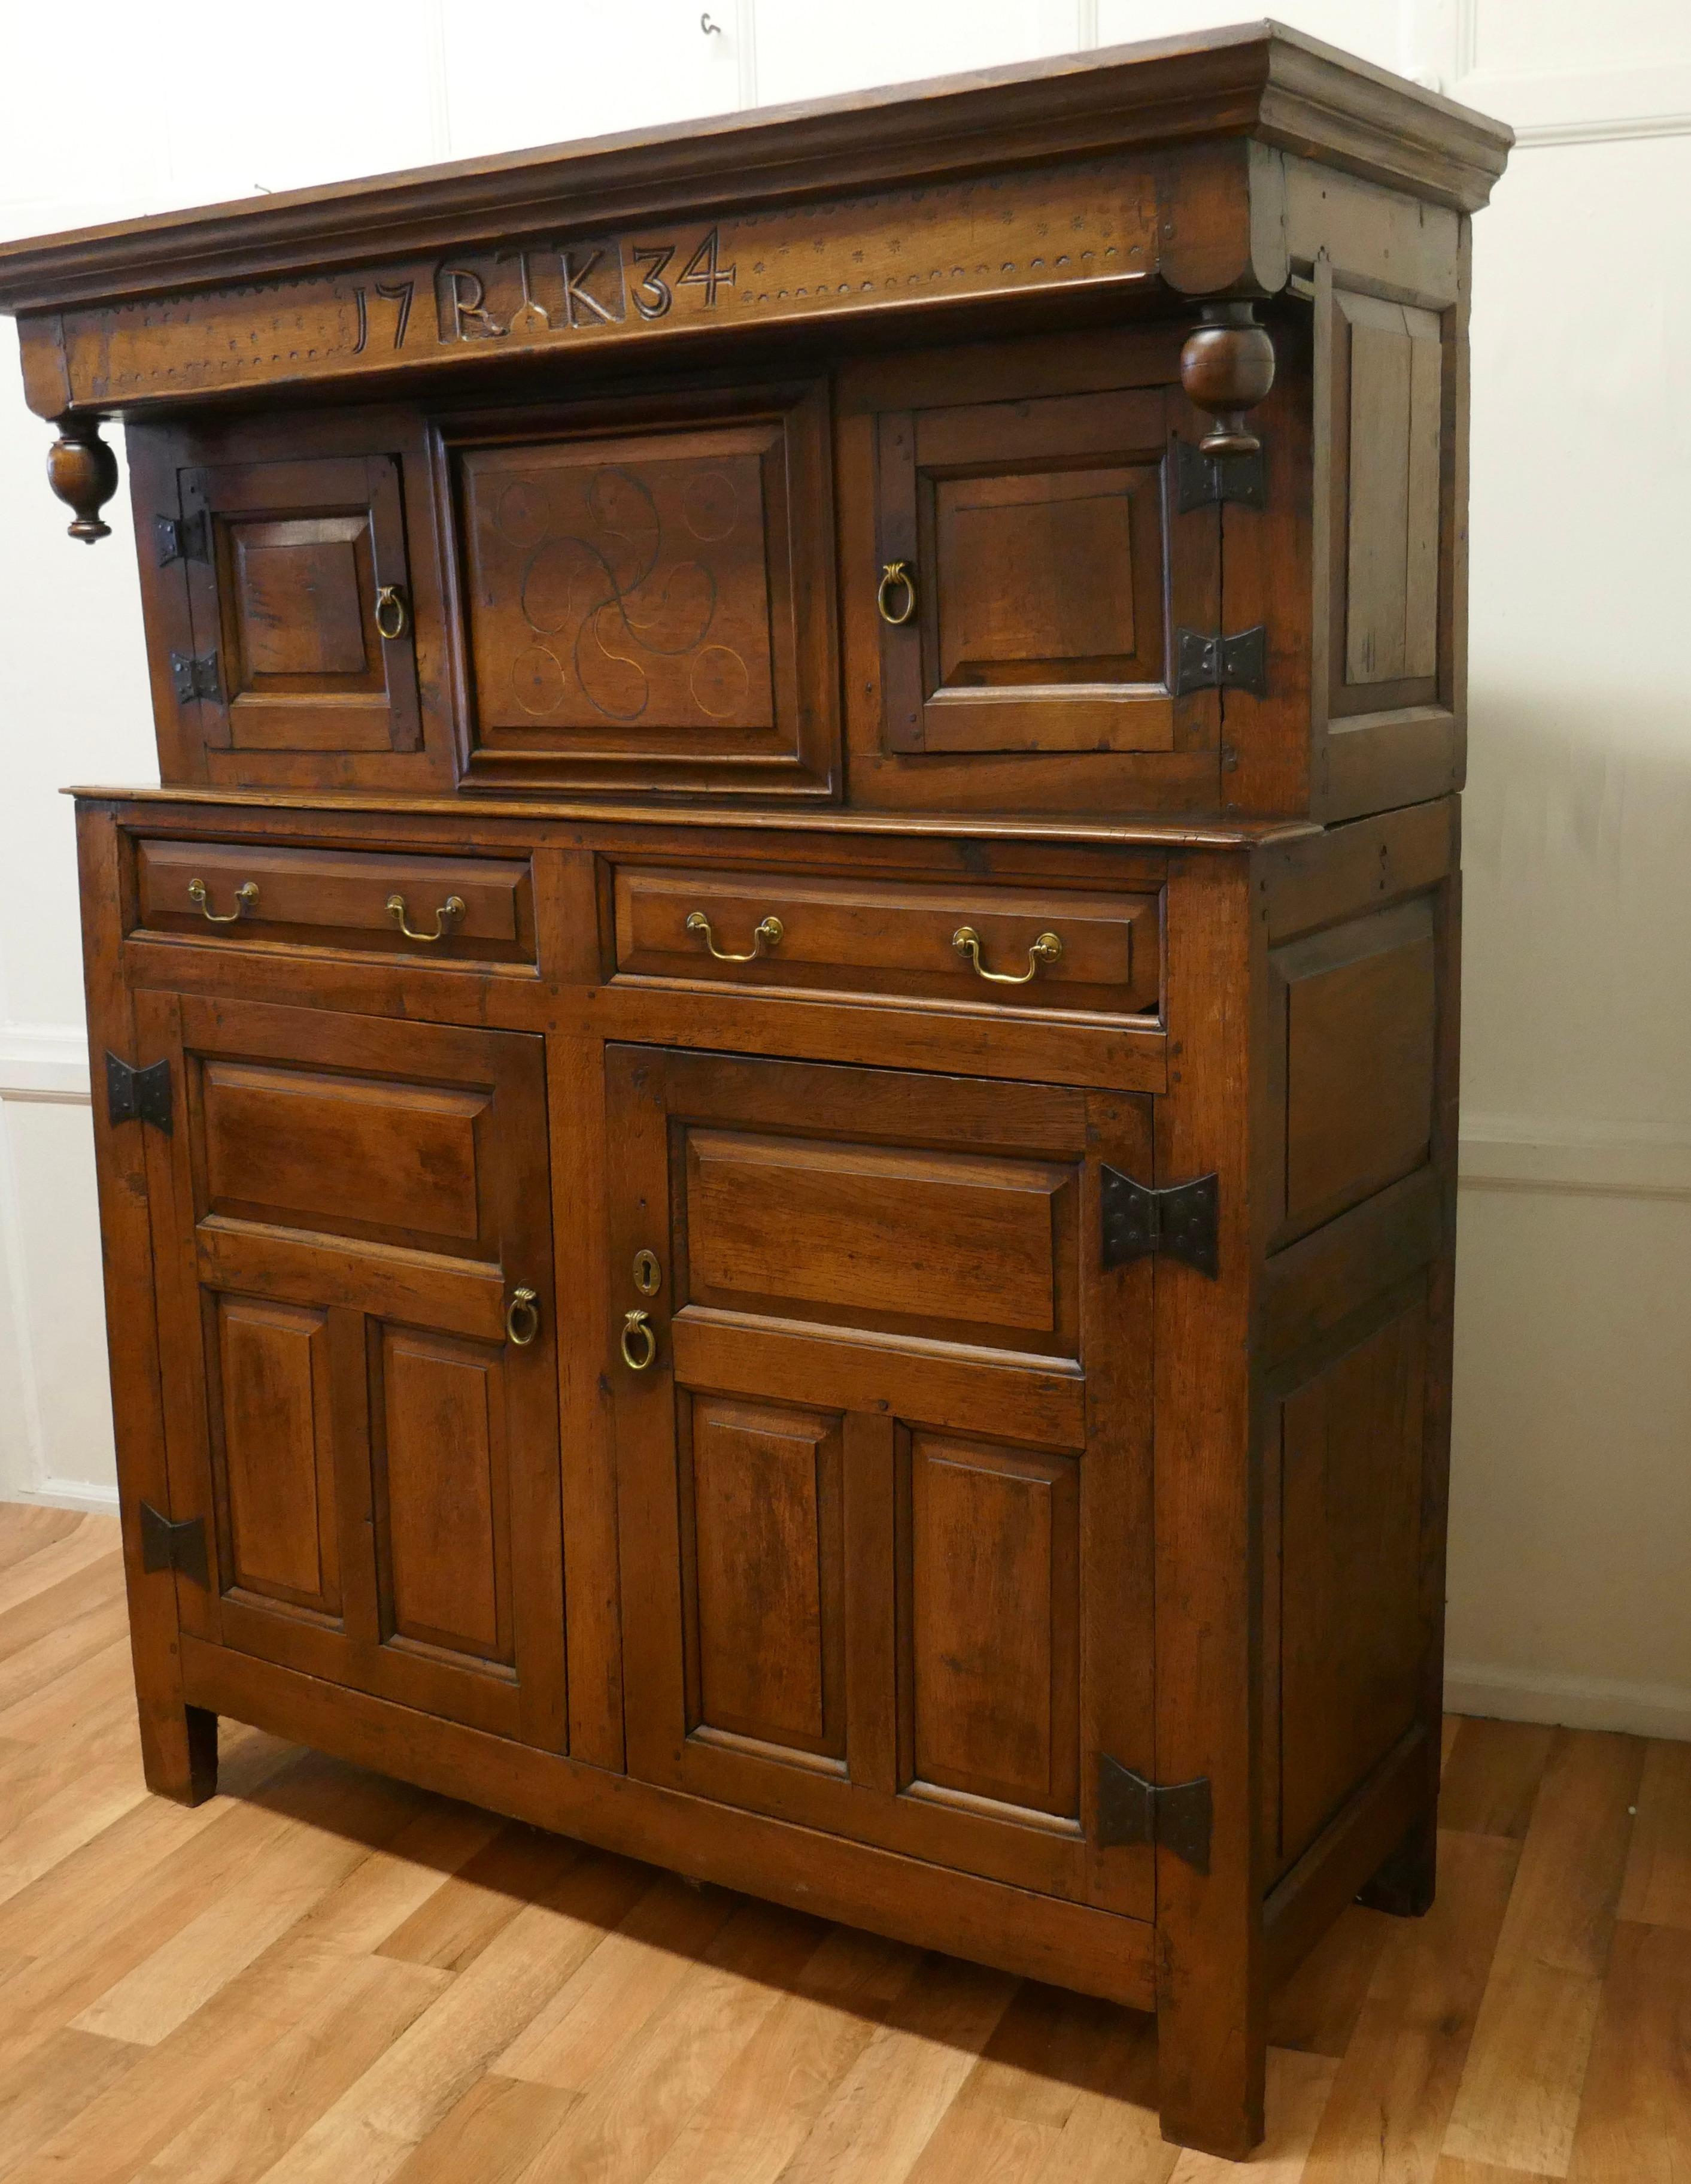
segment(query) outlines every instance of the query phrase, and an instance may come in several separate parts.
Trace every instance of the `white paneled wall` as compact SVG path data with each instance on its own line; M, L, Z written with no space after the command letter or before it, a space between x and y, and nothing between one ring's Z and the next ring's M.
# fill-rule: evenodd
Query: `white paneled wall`
M1488 1710L1691 1736L1691 688L1683 661L1691 468L1691 6L1679 0L1301 0L1288 20L1511 120L1523 144L1476 234L1471 703L1464 1150L1450 1614L1452 1696ZM1236 11L1176 0L423 0L401 14L375 0L294 0L285 25L217 0L174 0L167 22L122 0L91 0L78 13L75 140L64 128L62 27L40 10L0 9L0 231L16 233L706 114L1203 26ZM0 1494L64 1500L109 1494L111 1482L70 825L62 783L155 778L127 518L95 553L72 543L39 472L47 435L21 408L9 332L0 343Z

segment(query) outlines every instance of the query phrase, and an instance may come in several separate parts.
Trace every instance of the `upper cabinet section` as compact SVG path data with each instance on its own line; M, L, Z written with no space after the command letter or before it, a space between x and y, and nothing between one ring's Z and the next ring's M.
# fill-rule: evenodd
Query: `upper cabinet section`
M26 398L58 428L48 472L80 540L99 539L118 471L103 425L129 427L165 780L410 792L642 794L976 810L1334 816L1444 792L1461 777L1467 222L1504 164L1507 130L1298 35L1265 23L656 132L277 196L0 248L0 308L19 315Z

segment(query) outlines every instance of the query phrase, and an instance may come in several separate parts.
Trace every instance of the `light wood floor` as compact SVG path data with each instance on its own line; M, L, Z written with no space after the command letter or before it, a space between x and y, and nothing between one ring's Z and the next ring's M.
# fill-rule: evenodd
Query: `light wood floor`
M1230 2165L1163 2146L1156 2132L1150 2020L667 1877L225 1724L224 1794L192 1814L147 1797L140 1782L114 1522L0 1506L0 2174L11 2184L1204 2184ZM1691 2177L1691 1747L1472 1720L1449 1723L1439 1904L1421 1923L1354 1909L1276 2004L1264 2184L1686 2183Z

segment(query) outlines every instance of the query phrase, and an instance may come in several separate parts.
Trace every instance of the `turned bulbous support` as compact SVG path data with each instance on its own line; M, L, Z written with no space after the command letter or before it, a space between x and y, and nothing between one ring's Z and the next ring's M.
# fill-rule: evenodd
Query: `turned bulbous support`
M68 527L70 536L90 543L110 535L110 526L100 519L100 510L116 492L119 471L115 453L100 438L99 419L58 419L60 434L47 453L47 476L53 493L75 511L75 519Z
M1204 454L1221 457L1256 453L1261 443L1245 426L1245 413L1263 399L1273 386L1276 357L1269 332L1256 323L1252 303L1226 301L1204 304L1201 323L1188 337L1181 354L1181 383L1189 400L1214 418L1214 427L1199 443Z

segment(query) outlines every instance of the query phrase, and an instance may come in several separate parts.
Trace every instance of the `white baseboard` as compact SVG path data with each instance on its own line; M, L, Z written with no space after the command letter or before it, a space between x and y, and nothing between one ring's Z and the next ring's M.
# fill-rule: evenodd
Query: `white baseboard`
M1449 1660L1445 1670L1446 1711L1511 1720L1555 1724L1577 1729L1616 1731L1691 1742L1691 1689L1566 1674L1548 1674L1478 1663Z
M7 1498L23 1503L56 1507L84 1513L115 1515L119 1514L119 1494L115 1485L108 1486L70 1479L49 1478L31 1487L15 1486Z
M87 1104L90 1099L90 1067L87 1035L81 1025L13 1024L0 1026L0 1100L36 1100Z

